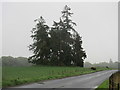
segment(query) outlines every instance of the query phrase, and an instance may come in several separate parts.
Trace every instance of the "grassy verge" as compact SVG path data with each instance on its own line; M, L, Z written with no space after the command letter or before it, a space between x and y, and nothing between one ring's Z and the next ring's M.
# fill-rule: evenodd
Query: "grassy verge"
M92 70L89 68L73 67L63 67L47 66L32 66L30 67L3 67L2 70L3 68L2 75L3 73L2 82L2 86L5 87L13 86L22 84L35 82L43 80L55 79L67 77L72 76L86 74L95 72L105 70L109 70L105 68L97 68L97 70Z
M118 87L117 86L117 85L120 81L120 77L118 76L120 76L120 72L117 72L113 74L112 77L111 77L103 82L96 90L106 89L107 90L109 89L109 79L113 80L111 81L114 82L114 88L116 88L115 90L117 90Z
M105 80L96 90L100 90L103 89L108 90L109 86L109 79Z

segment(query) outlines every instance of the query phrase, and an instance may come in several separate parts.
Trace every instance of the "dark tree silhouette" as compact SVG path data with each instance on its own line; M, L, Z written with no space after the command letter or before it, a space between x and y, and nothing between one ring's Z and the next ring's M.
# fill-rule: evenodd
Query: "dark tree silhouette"
M50 52L49 41L48 32L49 28L45 23L45 21L42 16L40 18L35 20L36 24L37 23L35 27L32 31L33 35L30 36L33 38L34 43L33 44L29 46L29 49L33 51L34 53L34 55L30 57L29 56L29 60L28 58L29 62L36 64L45 64L45 65L49 63L49 56Z
M62 12L62 16L59 21L59 22L54 21L53 25L50 29L45 23L45 21L41 16L39 19L35 20L37 23L36 27L32 30L33 35L31 36L33 39L34 43L31 45L29 47L30 50L33 50L34 55L29 58L29 62L36 64L49 65L47 64L51 65L64 66L69 66L73 64L74 66L78 66L83 67L84 59L86 58L86 54L82 47L82 42L81 38L78 33L74 28L75 25L76 27L76 23L71 20L73 13L70 12L71 8L66 5L64 8L64 10Z
M73 13L70 12L71 8L66 5L64 8L63 12L62 10L62 15L63 25L62 23L63 27L63 31L67 32L65 33L66 34L64 35L69 37L65 37L64 40L66 40L67 43L69 47L68 48L67 52L63 54L67 55L65 60L68 65L70 65L71 62L73 62L75 66L79 66L83 67L83 62L84 62L83 60L87 57L85 51L84 52L82 46L82 42L81 38L78 33L74 28L74 24L76 27L76 23L71 20L71 18L73 14Z
M86 51L83 51L82 45L82 41L80 36L78 35L80 34L76 34L76 36L74 42L75 42L73 46L73 50L74 54L73 52L74 59L72 60L74 60L74 64L77 66L79 66L83 67L84 63L84 61L83 61L87 56L85 52Z

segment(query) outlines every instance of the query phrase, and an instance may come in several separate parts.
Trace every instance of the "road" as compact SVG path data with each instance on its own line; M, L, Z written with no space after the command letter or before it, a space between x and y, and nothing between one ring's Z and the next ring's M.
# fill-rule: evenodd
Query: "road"
M51 90L51 89L55 89L56 90L58 88L89 88L89 90L93 90L99 86L104 80L108 79L111 74L117 71L118 70L110 70L106 71L102 71L89 74L77 76L65 78L61 79L51 80L40 82L30 84L26 85L19 86L13 87L11 88L47 88Z

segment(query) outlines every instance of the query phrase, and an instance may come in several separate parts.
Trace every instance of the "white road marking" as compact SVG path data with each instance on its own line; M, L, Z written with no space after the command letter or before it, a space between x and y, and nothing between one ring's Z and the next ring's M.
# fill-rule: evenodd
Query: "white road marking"
M99 86L96 86L92 88L97 88Z

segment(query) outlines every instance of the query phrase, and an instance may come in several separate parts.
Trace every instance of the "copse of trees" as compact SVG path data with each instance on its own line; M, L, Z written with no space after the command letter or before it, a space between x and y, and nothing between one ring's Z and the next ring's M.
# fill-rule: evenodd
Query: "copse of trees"
M54 21L52 27L49 27L46 23L42 16L38 19L35 20L36 24L35 28L32 29L32 34L31 36L33 40L33 45L32 43L29 47L29 50L32 50L34 54L34 55L29 57L28 61L31 63L38 65L49 65L66 66L71 66L71 65L83 67L84 59L87 57L85 52L82 47L82 41L80 36L76 30L75 31L74 26L76 26L76 23L71 20L71 17L73 13L70 12L71 8L70 9L67 5L64 8L63 12L62 10L62 18L61 16L59 22Z

